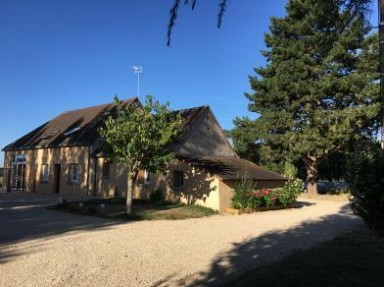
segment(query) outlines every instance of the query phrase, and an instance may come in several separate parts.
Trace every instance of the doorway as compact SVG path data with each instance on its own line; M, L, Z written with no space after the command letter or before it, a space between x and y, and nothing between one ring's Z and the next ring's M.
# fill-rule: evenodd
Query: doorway
M54 167L54 193L59 193L60 191L60 186L61 170L61 164L55 164Z
M26 187L26 159L25 155L21 154L14 154L12 157L12 162L11 171L10 182L11 192L24 192Z

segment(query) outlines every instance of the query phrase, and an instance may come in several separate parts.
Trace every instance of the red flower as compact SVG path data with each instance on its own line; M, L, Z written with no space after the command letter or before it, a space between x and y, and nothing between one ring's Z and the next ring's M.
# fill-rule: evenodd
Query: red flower
M256 190L255 195L256 198L259 198L260 196L259 192L260 191Z
M270 193L269 190L268 190L264 188L262 191L262 193L265 197L266 196Z

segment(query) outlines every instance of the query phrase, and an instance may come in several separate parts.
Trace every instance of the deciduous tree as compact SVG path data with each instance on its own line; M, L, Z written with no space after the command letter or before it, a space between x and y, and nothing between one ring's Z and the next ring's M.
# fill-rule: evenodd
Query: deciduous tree
M102 144L104 151L115 161L124 165L128 169L127 186L127 190L126 213L130 215L131 211L133 190L140 170L146 170L154 172L164 167L172 157L171 142L176 139L181 130L182 120L180 114L169 110L169 104L161 104L152 97L148 96L145 101L144 106L137 102L126 105L117 98L115 99L117 107L116 113L110 115L106 120L103 127L99 128L99 133L103 139Z

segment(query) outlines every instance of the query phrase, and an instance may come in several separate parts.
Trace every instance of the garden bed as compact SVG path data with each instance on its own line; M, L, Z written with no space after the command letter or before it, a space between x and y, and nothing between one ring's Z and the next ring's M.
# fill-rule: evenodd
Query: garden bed
M210 216L218 213L211 209L205 207L194 205L187 205L165 201L155 203L147 200L133 200L132 209L132 214L126 215L125 198L112 198L110 199L92 199L83 201L65 202L49 207L49 209L71 212L76 214L97 216L111 219L130 220L173 220L180 219L197 218Z
M260 212L276 210L280 210L285 209L297 207L293 204L289 205L283 206L276 206L278 205L272 206L266 206L258 207L255 209L243 209L227 208L226 213L233 214L233 215L248 214L246 213Z

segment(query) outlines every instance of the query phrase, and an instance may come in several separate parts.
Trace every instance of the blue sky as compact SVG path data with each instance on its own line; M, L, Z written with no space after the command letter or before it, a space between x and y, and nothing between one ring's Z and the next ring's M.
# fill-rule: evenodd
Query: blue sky
M137 96L137 80L131 65L140 65L144 68L140 78L140 95L154 95L161 102L169 101L174 109L206 105L210 106L224 129L232 128L232 120L237 116L256 116L247 111L247 101L244 96L244 92L250 91L248 75L254 75L253 68L265 64L259 50L264 49L263 34L268 31L269 18L273 16L282 17L285 13L286 0L263 1L249 0L229 1L222 28L216 29L218 0L199 0L193 12L186 6L182 6L173 32L171 48L166 46L166 29L173 0L0 0L0 88L2 124L0 130L0 144L1 148L64 111L110 102L115 94L122 99ZM3 162L3 154L0 155L0 166Z

